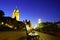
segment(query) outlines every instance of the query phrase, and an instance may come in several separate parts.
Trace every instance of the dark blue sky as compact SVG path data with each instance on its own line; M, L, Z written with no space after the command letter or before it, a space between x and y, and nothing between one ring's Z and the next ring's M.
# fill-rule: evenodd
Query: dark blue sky
M59 21L60 19L60 1L58 0L0 0L0 10L3 10L5 12L5 16L10 16L11 18L12 14L12 13L16 6L17 6L20 11L20 19L21 21L27 19L27 20L31 20L32 24L37 24L39 18L42 19L43 22L49 21L50 22Z

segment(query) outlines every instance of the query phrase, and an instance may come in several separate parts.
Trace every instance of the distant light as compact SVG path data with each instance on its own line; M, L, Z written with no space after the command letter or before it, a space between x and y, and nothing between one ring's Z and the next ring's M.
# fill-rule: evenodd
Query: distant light
M42 23L41 19L38 19L38 23Z

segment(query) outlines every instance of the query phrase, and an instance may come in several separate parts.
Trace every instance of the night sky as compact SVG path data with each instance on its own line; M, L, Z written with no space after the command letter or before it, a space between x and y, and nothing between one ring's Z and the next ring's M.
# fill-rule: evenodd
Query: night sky
M15 6L17 6L20 12L20 19L21 21L27 19L27 20L31 20L32 25L33 24L37 24L39 17L42 21L43 22L48 22L46 21L50 22L59 21L60 19L60 1L58 0L0 0L0 10L3 10L5 12L5 16L7 16L11 17L12 15L13 10L17 7Z

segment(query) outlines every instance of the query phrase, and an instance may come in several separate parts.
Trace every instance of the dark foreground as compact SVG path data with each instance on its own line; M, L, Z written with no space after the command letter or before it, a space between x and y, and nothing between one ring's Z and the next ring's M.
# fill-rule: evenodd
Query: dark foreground
M0 40L26 40L26 32L24 31L3 31L5 32L0 32ZM60 40L60 38L59 38L55 36L43 33L39 32L40 37L39 40Z

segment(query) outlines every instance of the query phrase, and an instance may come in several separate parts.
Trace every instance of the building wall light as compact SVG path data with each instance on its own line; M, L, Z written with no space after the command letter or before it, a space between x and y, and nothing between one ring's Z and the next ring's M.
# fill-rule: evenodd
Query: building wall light
M0 23L3 24L4 24L4 22Z
M30 30L30 29L29 25L26 25L26 29L29 30Z

